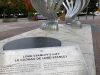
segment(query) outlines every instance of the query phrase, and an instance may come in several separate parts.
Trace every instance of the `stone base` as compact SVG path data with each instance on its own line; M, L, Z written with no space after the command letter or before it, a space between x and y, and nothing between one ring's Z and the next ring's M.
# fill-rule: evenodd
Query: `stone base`
M3 50L3 45L10 41L21 38L30 37L50 37L58 39L61 41L63 47L64 46L79 45L80 47L81 52L82 52L87 65L88 65L87 67L89 68L89 72L92 73L89 75L96 75L95 70L94 54L93 47L92 37L91 30L91 26L89 25L85 25L85 23L81 29L74 29L67 25L61 24L59 24L59 31L52 31L46 30L48 31L44 30L40 29L40 28L33 30L24 33L10 38L0 41L0 50Z

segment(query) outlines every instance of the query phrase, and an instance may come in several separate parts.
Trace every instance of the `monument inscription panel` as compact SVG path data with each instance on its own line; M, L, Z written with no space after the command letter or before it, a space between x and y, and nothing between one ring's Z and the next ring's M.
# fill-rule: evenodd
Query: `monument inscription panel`
M32 75L89 75L87 64L86 64L79 48L80 47L71 46L67 46L65 47L59 47L43 48L36 48L27 50L23 50L15 51L17 50L9 51L5 51L3 55L0 56L0 61L1 59L0 66L0 75L29 75L27 74Z

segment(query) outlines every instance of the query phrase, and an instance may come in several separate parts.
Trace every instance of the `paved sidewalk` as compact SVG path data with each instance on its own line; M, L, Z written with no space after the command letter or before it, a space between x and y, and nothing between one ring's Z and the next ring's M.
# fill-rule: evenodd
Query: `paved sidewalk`
M94 50L95 60L96 68L96 72L97 74L95 75L100 75L100 26L92 26L92 30L93 42Z
M20 34L24 32L26 32L39 27L40 26L40 22L36 21L30 21L30 22L25 18L20 18L22 19L18 19L18 22L15 22L3 23L1 18L0 20L0 40L2 40L16 35Z

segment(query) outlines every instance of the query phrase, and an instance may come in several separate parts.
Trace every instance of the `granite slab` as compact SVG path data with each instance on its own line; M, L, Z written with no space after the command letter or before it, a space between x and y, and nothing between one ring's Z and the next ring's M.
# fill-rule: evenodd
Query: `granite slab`
M71 28L71 26L63 24L59 24L59 30L57 31L44 30L40 29L41 28L36 29L23 33L19 35L13 36L15 37L8 38L4 40L0 41L0 48L1 52L3 51L3 47L6 43L17 39L29 37L50 37L58 39L61 41L63 47L64 46L79 45L80 48L82 53L83 53L83 55L87 65L89 66L87 66L89 69L89 73L90 71L91 75L96 75L95 70L95 64L94 57L93 44L91 30L91 26L87 24L83 24L83 27L81 28L76 29L78 28Z

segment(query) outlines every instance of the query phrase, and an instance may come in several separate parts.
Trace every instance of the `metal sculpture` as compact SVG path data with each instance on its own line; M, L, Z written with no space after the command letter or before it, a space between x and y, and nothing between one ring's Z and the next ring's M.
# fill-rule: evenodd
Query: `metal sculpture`
M66 17L72 17L76 15L85 8L88 4L90 0L65 0L63 3L64 6L67 12L66 15Z
M41 14L45 17L46 17L47 20L44 24L43 22L42 29L51 29L58 30L58 20L57 13L56 13L58 9L59 9L61 4L62 4L63 0L31 0L32 5L36 10L37 12Z
M67 12L65 16L65 18L71 22L72 22L73 18L77 15L78 15L80 11L81 11L85 8L86 8L89 3L90 0L64 0L63 4Z
M65 17L67 20L66 19L67 23L69 19L70 23L74 23L75 22L76 24L76 21L73 22L73 18L81 11L87 6L90 0L31 0L32 5L37 11L37 12L41 14L45 17L46 17L47 21L41 25L43 26L42 29L51 29L58 30L58 19L57 14L56 14L58 9L59 9L61 4L63 4L67 12L65 16ZM79 25L79 22L78 23Z

